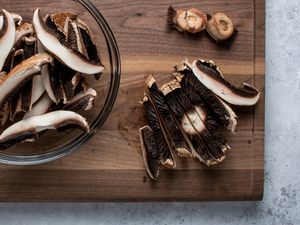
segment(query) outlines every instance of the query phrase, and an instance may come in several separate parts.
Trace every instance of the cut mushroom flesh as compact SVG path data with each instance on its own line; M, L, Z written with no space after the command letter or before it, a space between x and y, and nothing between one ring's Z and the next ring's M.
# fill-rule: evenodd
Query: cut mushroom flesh
M146 126L139 129L139 133L141 146L143 158L147 173L151 179L156 180L159 174L159 152L154 135L152 129L148 126Z
M49 29L47 27L40 15L40 10L36 8L33 18L33 25L36 32L38 38L44 47L46 49L54 55L63 63L72 69L79 72L87 74L94 74L103 72L104 68L103 66L94 64L81 55L77 53L77 52L67 48L60 43L54 33Z
M36 137L41 132L45 130L53 129L57 129L69 125L74 125L78 126L88 132L89 132L89 127L85 119L80 115L76 113L71 111L66 111L61 110L52 112L39 116L35 116L24 119L12 125L5 130L3 132L0 136L0 149L5 149L16 143L29 139Z
M24 115L23 119L29 118L29 117L42 115L46 113L50 110L52 103L53 103L51 99L48 95L47 92L44 92L42 96L34 103L31 110Z
M185 66L184 68L178 71L181 75L175 75L177 80L180 82L182 88L192 101L193 102L192 98L200 98L208 108L210 110L211 110L217 120L219 120L230 130L234 133L235 128L237 123L237 117L233 110L224 102L220 99L210 90L203 85L196 77L191 69Z
M1 30L0 31L0 50L1 48L0 55L0 70L1 72L6 59L10 52L13 47L14 43L15 36L16 30L14 21L12 17L6 10L2 9L3 19L3 25Z
M260 92L254 87L248 84L244 83L242 87L239 88L232 85L216 72L213 69L210 62L202 60L196 60L191 64L186 64L192 69L194 74L200 82L213 92L222 99L229 103L234 105L249 106L256 104L260 96Z
M9 73L2 77L1 76L0 85L0 106L2 106L5 100L15 91L16 87L20 87L20 85L24 84L24 82L40 72L41 68L44 64L52 63L53 62L53 58L48 54L46 53L42 53L44 54L37 54L33 56L19 64L14 68Z
M67 103L65 105L63 108L64 109L75 111L81 110L85 110L86 111L92 109L94 102L95 97L96 99L97 93L94 89L90 88L88 88L88 89L86 92L82 91L73 97L73 99Z
M146 113L146 117L148 122L148 124L152 130L159 150L160 158L160 163L165 167L169 168L173 168L176 166L175 163L168 141L164 134L161 126L159 122L159 119L157 115L154 107L147 96L144 96L142 103L144 107Z
M17 48L18 48L19 45L20 47L20 43L24 37L33 35L34 32L32 24L28 23L25 22L20 25L16 27L16 31L14 43L14 47Z
M146 81L146 84L150 92L150 96L153 101L156 108L161 117L161 119L165 128L179 156L184 157L192 157L192 150L187 140L186 139L185 135L181 130L179 125L176 121L171 112L164 98L164 96L159 90L152 75L149 75Z
M170 106L177 118L181 123L182 128L186 132L190 139L193 145L196 152L195 157L202 161L208 165L215 164L224 160L224 153L228 148L227 141L219 131L219 127L217 123L210 115L201 102L198 102L198 105L194 106L190 100L185 94L177 82L174 81L169 83L162 88L164 94Z

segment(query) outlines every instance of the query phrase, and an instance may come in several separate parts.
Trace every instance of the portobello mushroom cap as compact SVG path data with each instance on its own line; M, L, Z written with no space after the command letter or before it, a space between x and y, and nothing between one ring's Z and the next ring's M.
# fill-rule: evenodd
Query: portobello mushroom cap
M58 111L51 112L43 115L30 117L22 120L12 125L5 130L3 132L0 136L0 149L3 150L7 148L16 143L37 137L39 133L45 130L53 129L57 129L69 125L75 125L83 129L89 133L89 127L85 119L80 115L76 113L71 111L66 111L60 110Z
M249 106L256 104L260 96L260 92L254 87L249 84L243 83L243 86L239 87L234 86L223 78L214 68L214 65L211 64L211 62L203 60L195 60L192 64L186 63L193 71L194 74L200 82L222 99L229 103L234 105Z
M53 62L53 58L49 54L45 53L41 54L37 54L22 62L15 67L9 73L4 76L1 77L0 82L0 107L3 105L5 100L18 88L22 85L29 79L40 72L41 68L44 64L52 63Z
M168 168L175 168L176 166L167 138L164 134L163 129L159 121L159 118L151 101L150 101L148 96L144 95L144 97L142 103L144 107L148 124L152 130L154 136L157 143L158 151L159 149L160 161L161 165Z
M163 124L166 130L166 132L169 136L177 152L180 157L193 157L192 154L192 150L189 145L186 135L181 131L180 126L172 114L170 108L169 108L167 103L164 98L164 96L158 88L154 78L152 75L149 75L145 82L148 88L150 93L150 97L154 103L154 104L157 109L158 113L159 113Z
M15 36L16 30L13 18L12 17L6 10L2 9L1 11L3 16L3 25L1 30L0 31L0 50L1 48L0 55L0 70L1 72L6 59L10 52L13 47L14 43Z
M148 174L151 179L156 180L159 175L159 152L154 135L152 130L149 126L145 126L141 128L140 127L139 132L140 140L143 158L144 163Z
M96 65L92 63L88 60L82 55L62 45L58 40L55 34L52 30L48 29L46 25L42 19L40 14L40 10L39 8L35 10L33 18L33 22L32 22L38 38L46 50L50 52L62 62L73 70L87 74L91 74L100 73L104 70L104 67L100 65Z
M229 105L228 105L214 94L214 93L203 85L197 78L193 73L191 69L186 66L180 66L181 70L176 67L178 73L174 73L174 75L184 91L194 104L196 103L193 100L197 101L197 98L200 98L211 112L214 114L214 117L226 126L230 130L234 133L237 124L236 115Z
M190 138L195 150L199 154L193 154L200 160L209 165L215 164L224 160L225 158L224 152L228 149L227 141L221 133L218 124L206 109L203 102L197 101L198 104L194 106L191 101L186 95L182 89L177 81L172 81L162 87L162 90L169 104L173 111L177 116L181 123L182 128Z

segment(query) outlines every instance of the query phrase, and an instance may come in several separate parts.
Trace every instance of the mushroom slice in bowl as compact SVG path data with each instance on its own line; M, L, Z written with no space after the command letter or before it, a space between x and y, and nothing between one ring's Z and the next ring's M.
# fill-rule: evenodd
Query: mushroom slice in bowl
M24 141L28 139L36 138L41 131L52 129L58 129L67 126L72 125L77 126L81 128L87 132L89 132L89 127L87 122L85 118L75 112L59 110L59 111L50 112L43 115L30 117L22 120L12 125L2 132L0 136L0 149L4 150L14 144Z
M32 105L31 101L32 97L32 79L29 80L24 83L26 84L23 84L21 94L21 109L23 112L27 112L31 110Z
M242 87L236 87L224 79L215 69L215 65L209 61L201 60L195 60L192 65L186 62L187 65L192 69L194 74L200 82L213 92L218 96L227 102L234 105L246 106L250 106L256 104L260 96L260 92L256 88L249 84L243 83Z
M156 180L159 175L159 152L154 135L152 130L149 126L145 126L141 128L140 127L139 132L140 140L143 158L144 163L148 174L151 179Z
M1 108L0 111L0 124L1 126L5 125L9 118L10 114L10 105L8 100Z
M17 49L21 46L22 42L22 39L25 37L32 36L34 32L32 24L25 22L16 27L16 31L14 43L14 48Z
M230 130L234 133L237 124L236 115L229 105L228 105L219 98L210 90L203 85L196 77L191 69L186 66L178 66L176 71L180 73L173 73L184 91L192 101L194 105L192 98L201 98L205 105L211 110L214 115L214 117L226 126ZM183 68L178 70L179 67L180 67Z
M1 11L3 16L3 25L1 30L0 31L0 50L1 48L0 55L0 70L1 72L6 59L10 52L13 47L14 43L15 36L16 30L14 21L12 17L6 10L2 9Z
M95 99L97 95L97 93L94 89L90 88L88 88L88 90L86 92L82 91L77 94L68 102L64 105L63 109L75 111L81 110L85 110L86 111L92 109L94 102Z
M160 162L164 167L171 168L175 168L176 166L171 150L171 146L169 142L167 141L169 141L165 135L154 107L148 96L145 95L142 101L146 114L146 118L148 122L148 124L152 130L158 147L160 158Z
M193 155L208 166L221 162L225 159L224 153L230 147L227 145L227 141L219 131L219 127L217 123L211 116L202 103L198 102L198 105L194 106L190 100L183 91L177 81L173 81L164 85L161 89L164 94L169 105L179 121L183 130L188 136L190 140L193 145L195 151Z
M100 73L104 70L104 66L94 64L92 63L82 55L77 52L70 49L61 44L58 40L53 30L48 29L46 25L42 19L40 13L40 9L36 9L34 13L33 20L33 25L38 38L46 50L50 52L64 64L76 71L87 74L91 74Z
M45 53L41 54L37 54L22 62L12 69L9 73L4 76L1 77L0 84L0 106L2 106L5 100L19 88L24 82L40 72L42 66L53 62L53 58L49 54Z
M165 127L166 131L170 138L179 156L184 157L192 157L192 150L187 140L186 139L185 135L181 130L179 125L175 119L172 115L171 111L168 106L167 102L165 101L164 96L158 88L155 81L154 77L150 74L146 80L146 85L148 88L150 92L150 96L153 101L155 106L157 110L160 115L162 122Z
M48 95L47 92L44 92L42 96L38 99L38 101L34 103L30 111L26 112L23 118L24 119L34 116L42 115L48 112L49 112L50 108L51 108L52 104L53 103L51 99Z

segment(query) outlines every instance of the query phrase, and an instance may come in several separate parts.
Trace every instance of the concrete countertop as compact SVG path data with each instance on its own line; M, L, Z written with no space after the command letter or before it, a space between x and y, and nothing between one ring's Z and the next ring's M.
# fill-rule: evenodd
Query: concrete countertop
M41 225L46 224L59 225L70 224L74 225L103 224L126 224L130 225L155 224L228 224L232 225L251 224L274 224L296 225L300 224L300 109L300 0L288 0L284 1L272 0L266 0L266 104L266 129L265 152L265 189L263 202L189 203L90 203L80 204L76 203L60 204L53 203L49 204L5 203L0 203L0 225L19 224Z

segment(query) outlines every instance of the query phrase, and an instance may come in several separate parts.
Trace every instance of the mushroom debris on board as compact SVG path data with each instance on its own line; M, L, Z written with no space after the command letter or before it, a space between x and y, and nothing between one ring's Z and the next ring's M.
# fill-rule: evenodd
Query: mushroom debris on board
M159 164L165 167L172 168L176 167L175 157L174 159L172 152L177 152L178 157L189 158L195 158L205 165L210 166L218 164L225 160L226 156L226 152L230 150L229 144L224 134L225 129L229 130L234 134L237 123L237 116L230 105L243 106L253 106L259 101L260 93L256 88L249 84L243 83L241 87L236 87L226 80L219 67L212 60L195 60L192 64L185 60L181 64L174 66L175 70L172 74L174 78L172 81L164 84L159 88L153 75L149 75L145 82L147 93L145 93L142 102L144 106L148 125L140 129L140 139L145 167L150 178L157 180L159 173Z
M32 21L24 21L21 15L9 12L4 9L0 9L0 123L3 131L0 136L0 149L3 150L17 143L34 141L46 130L74 126L79 127L89 133L89 126L85 119L76 112L81 110L86 111L92 109L97 93L89 84L85 77L92 75L98 80L105 69L102 63L92 30L88 25L75 14L67 12L43 15L38 7L34 12Z

